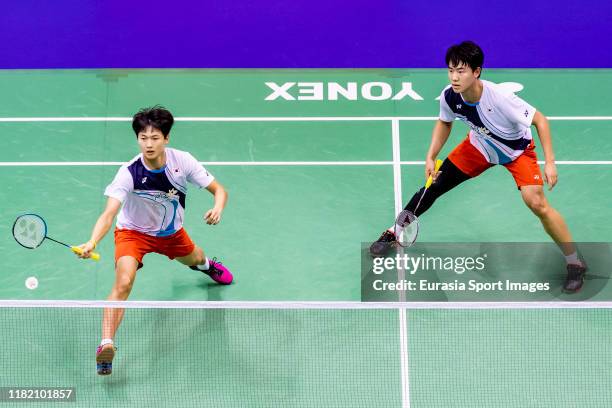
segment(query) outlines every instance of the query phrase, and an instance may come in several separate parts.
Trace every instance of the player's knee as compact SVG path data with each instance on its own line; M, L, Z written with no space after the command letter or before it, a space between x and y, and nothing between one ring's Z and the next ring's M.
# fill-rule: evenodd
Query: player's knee
M114 290L116 291L118 295L122 296L123 295L127 295L130 293L134 283L134 279L128 276L121 276L116 279Z
M132 282L122 282L118 284L117 284L115 288L115 290L117 294L120 298L127 298L127 297L131 292L133 284Z
M540 217L546 215L550 207L546 199L543 195L535 194L525 199L525 202L530 209L533 213Z

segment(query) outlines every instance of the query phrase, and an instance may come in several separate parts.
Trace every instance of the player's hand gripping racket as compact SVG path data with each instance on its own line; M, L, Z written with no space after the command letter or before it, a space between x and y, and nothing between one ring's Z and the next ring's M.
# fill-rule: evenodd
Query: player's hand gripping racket
M402 210L396 218L394 231L398 244L402 247L409 247L414 244L417 238L419 230L419 224L418 219L414 213L407 210ZM415 214L419 206L428 189L433 182L433 175L430 175L427 180L423 192L414 210ZM437 172L442 164L442 160L437 160L435 165L434 174Z
M30 249L34 249L40 246L46 238L47 239L67 247L71 249L75 253L80 254L84 251L79 247L75 246L71 246L47 236L47 226L43 218L35 214L25 214L18 217L14 222L12 230L15 240L24 247ZM92 252L90 258L96 261L100 260L100 255L98 253Z

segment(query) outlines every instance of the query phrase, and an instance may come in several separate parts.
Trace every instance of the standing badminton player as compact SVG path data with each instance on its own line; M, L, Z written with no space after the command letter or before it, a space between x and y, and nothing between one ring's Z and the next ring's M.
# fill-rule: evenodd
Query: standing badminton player
M562 216L548 202L543 191L543 182L547 181L550 191L558 181L549 125L545 116L513 93L505 91L496 84L480 79L484 58L481 48L473 42L467 41L450 47L445 57L450 83L440 94L440 115L433 131L431 144L426 158L425 173L428 178L431 174L435 180L416 211L416 217L427 211L438 197L465 181L475 177L494 165L503 165L512 175L525 203L540 220L544 229L562 250L567 262L567 273L563 288L567 293L577 292L583 285L586 266L580 259L568 228ZM449 137L453 123L457 117L470 127L468 135L450 154L443 162L438 172L433 171L436 158ZM370 246L371 256L383 256L395 245L397 238L394 233L402 228L393 226L382 234L378 240ZM538 165L530 126L535 125L544 153L545 158L544 179ZM413 213L424 191L420 189L404 208Z
M104 194L108 197L106 208L96 222L89 241L81 245L83 252L79 257L88 258L92 251L112 226L114 218L118 215L115 231L115 281L108 300L122 301L128 298L138 270L143 266L143 258L147 253L156 252L178 261L209 276L219 284L228 285L234 280L231 272L215 259L208 259L201 248L195 245L182 226L188 182L202 188L206 188L214 197L214 206L204 214L204 220L211 225L219 224L227 199L227 193L223 187L190 153L166 147L174 120L172 114L161 106L143 109L134 115L132 124L141 153L120 168L111 184L107 186ZM96 351L97 372L101 375L111 374L113 357L116 349L113 343L113 338L122 319L124 309L106 308L103 315L102 340Z

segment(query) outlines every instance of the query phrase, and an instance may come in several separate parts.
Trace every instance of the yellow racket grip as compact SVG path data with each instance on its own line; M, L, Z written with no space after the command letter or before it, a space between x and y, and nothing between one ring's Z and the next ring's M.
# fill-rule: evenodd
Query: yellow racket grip
M437 172L442 164L443 162L443 161L439 159L437 160L436 160L434 172ZM427 180L425 186L426 189L429 188L433 181L433 177L430 175Z
M95 261L99 261L100 259L100 254L95 252L91 252L89 257ZM75 246L71 246L71 250L75 253L80 255L81 253L82 255L83 251L80 247Z

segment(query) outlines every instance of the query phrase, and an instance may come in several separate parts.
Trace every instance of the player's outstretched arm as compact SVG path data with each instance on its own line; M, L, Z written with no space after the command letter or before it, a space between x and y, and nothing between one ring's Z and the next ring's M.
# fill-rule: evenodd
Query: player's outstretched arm
M228 195L224 187L218 182L215 180L205 188L214 196L214 207L205 213L204 218L207 224L211 225L215 225L220 222L222 213L227 201Z
M80 254L76 254L79 258L89 258L91 253L96 246L98 242L100 242L112 226L115 218L121 207L121 202L115 198L109 197L107 201L106 207L102 214L99 217L93 229L90 240L79 246L84 251Z
M451 131L453 122L446 122L438 119L433 130L431 143L426 157L425 170L425 180L431 175L434 181L438 175L435 171L435 164L437 156L448 139Z
M558 175L555 163L555 159L552 144L552 139L548 120L541 112L536 111L531 124L534 125L536 129L544 152L545 160L545 164L544 175L545 181L549 186L550 191L556 184L558 180Z

